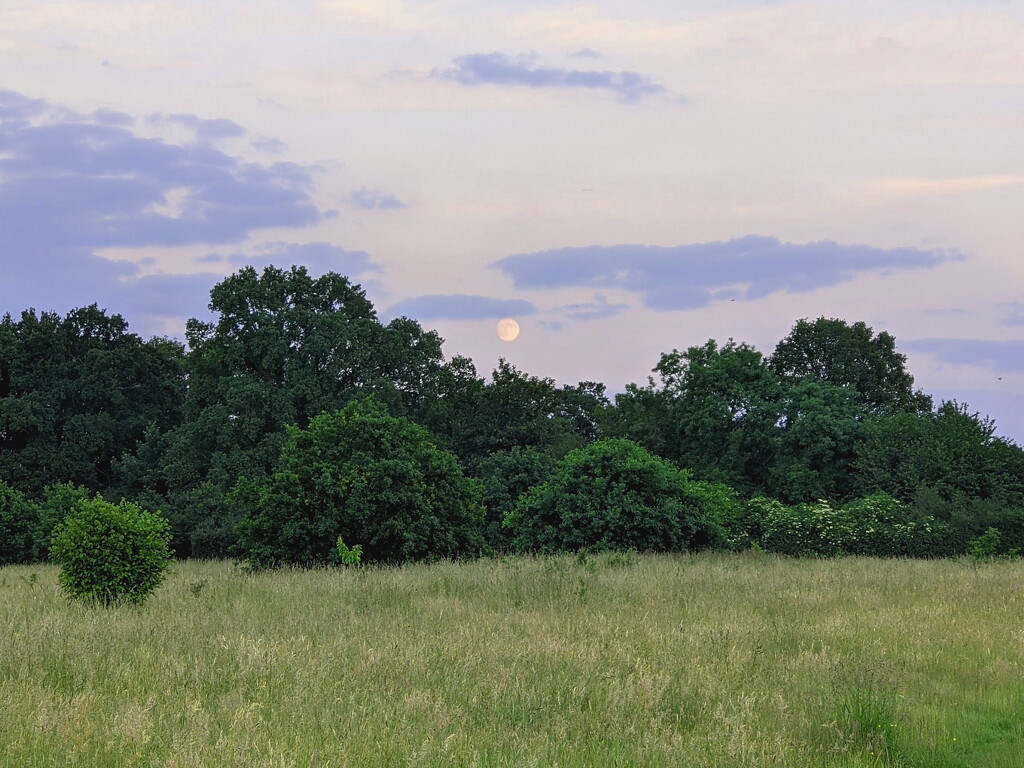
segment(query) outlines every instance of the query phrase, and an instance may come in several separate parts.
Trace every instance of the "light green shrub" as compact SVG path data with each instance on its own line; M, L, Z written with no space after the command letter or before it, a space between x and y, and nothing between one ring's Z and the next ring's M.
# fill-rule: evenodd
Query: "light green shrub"
M162 515L148 512L127 501L114 505L98 497L80 501L55 529L51 541L50 552L52 560L61 567L59 582L70 598L97 602L107 606L122 603L142 603L163 581L171 561L169 524Z
M950 535L947 528L930 516L920 515L883 492L838 506L824 500L811 504L787 506L777 501L761 497L748 502L745 523L753 541L767 551L794 556L818 556L859 555L881 557L927 557L932 555L942 537Z

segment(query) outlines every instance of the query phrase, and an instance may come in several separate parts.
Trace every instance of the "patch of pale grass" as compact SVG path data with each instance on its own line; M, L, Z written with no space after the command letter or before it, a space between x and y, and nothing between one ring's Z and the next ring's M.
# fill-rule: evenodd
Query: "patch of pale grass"
M1021 625L1024 566L1020 561L979 565L956 561L788 560L764 555L607 556L505 559L373 569L245 573L224 562L183 562L147 605L108 610L69 603L59 594L53 567L0 568L0 766L316 766L589 766L835 766L1006 767L1024 765L1024 631Z

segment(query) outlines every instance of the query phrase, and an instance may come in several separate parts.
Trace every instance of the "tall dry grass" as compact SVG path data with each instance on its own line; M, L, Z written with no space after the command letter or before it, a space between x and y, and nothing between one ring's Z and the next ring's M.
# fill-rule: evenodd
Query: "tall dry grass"
M1020 768L1024 755L1024 564L871 560L798 561L753 554L707 556L604 556L493 560L375 569L247 574L226 563L183 562L146 606L109 610L67 603L57 589L55 568L0 568L0 766L247 766L572 766L788 766L812 768L871 766Z

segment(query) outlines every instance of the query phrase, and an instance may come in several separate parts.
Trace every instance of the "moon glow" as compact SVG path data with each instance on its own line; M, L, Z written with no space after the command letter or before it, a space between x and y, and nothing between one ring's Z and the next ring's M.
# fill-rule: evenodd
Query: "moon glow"
M520 330L519 324L513 318L504 318L497 323L496 330L498 338L504 341L509 342L513 341L518 337Z

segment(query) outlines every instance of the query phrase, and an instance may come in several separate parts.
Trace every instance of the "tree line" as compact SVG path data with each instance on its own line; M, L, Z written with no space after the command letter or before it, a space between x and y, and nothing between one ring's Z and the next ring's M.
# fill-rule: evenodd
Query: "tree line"
M337 537L361 547L366 559L388 562L489 552L627 548L676 551L704 547L760 547L793 554L875 553L932 556L961 554L980 540L995 554L1024 549L1024 450L995 434L995 424L958 402L935 402L915 386L891 334L839 319L800 320L769 355L729 338L662 354L647 380L611 397L597 381L563 385L525 373L504 360L486 377L465 357L444 358L441 337L404 316L383 324L362 289L340 274L245 268L212 287L210 322L188 321L185 344L165 338L141 339L122 318L93 305L60 314L30 310L0 320L0 563L45 559L51 531L71 506L98 494L115 503L123 499L167 515L178 557L240 557L255 565L328 563L337 553Z

